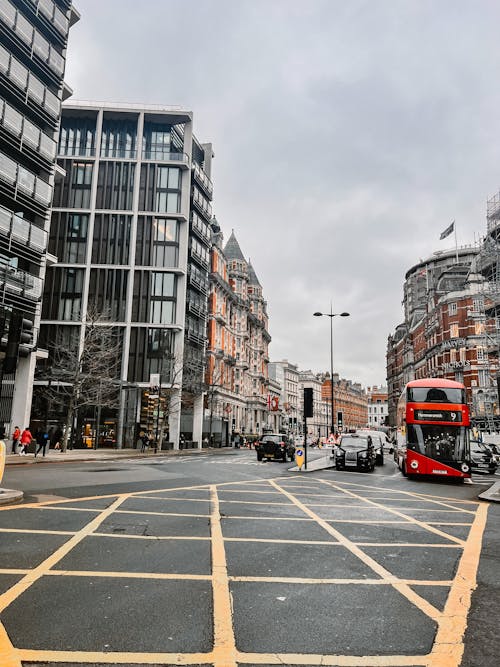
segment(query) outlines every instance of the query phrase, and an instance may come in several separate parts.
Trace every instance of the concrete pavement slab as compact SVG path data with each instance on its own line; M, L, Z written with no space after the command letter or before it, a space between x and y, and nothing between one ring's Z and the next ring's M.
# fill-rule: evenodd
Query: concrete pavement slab
M366 546L362 547L363 551L379 563L390 572L400 578L407 579L436 580L450 580L454 577L462 552L459 548L446 549L419 547L404 547L393 545L389 547Z
M306 518L297 520L287 519L280 520L272 519L239 519L223 518L221 522L224 537L266 538L287 539L291 540L296 539L312 541L337 541L331 535L312 520Z
M15 574L0 574L0 595L6 591L18 581L22 578L23 575Z
M450 590L450 586L436 586L414 585L410 587L419 595L431 603L436 608L442 611L447 601Z
M252 517L259 516L280 517L285 518L289 517L302 518L306 518L304 512L291 503L281 505L277 504L244 504L252 501L237 502L221 501L219 505L221 516L225 516L229 517L236 516L245 516ZM283 503L287 502L286 498L283 498Z
M209 500L198 500L192 501L185 499L169 500L138 496L127 499L120 507L122 511L156 512L169 514L170 513L209 515L210 511L210 504Z
M453 544L453 541L429 531L422 527L411 523L392 525L394 524L369 524L341 523L330 521L328 523L350 540L356 542L400 543L429 544Z

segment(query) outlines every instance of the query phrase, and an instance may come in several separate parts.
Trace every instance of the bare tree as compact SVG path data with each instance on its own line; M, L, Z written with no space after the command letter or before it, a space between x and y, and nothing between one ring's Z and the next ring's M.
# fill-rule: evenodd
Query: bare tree
M64 403L66 416L61 447L64 452L67 448L69 436L75 439L75 429L79 410L90 406L110 407L117 404L118 399L119 377L121 354L120 336L116 328L110 323L108 318L93 307L89 307L83 326L83 345L80 345L80 327L71 328L67 327L62 328L56 340L50 341L49 361L37 370L37 380L47 381L47 399Z

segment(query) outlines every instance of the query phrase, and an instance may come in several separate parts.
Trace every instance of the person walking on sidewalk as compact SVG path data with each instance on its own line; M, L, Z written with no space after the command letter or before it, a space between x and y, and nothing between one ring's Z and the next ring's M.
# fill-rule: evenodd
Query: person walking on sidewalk
M26 455L28 447L31 443L33 437L29 429L29 427L26 427L21 434L21 450L18 455Z
M12 438L12 448L11 452L12 454L16 454L17 447L21 434L21 432L18 426L16 426L13 433Z
M42 449L43 458L45 457L46 451L46 447L49 441L49 437L46 430L41 428L37 430L36 436L37 447L35 453L35 458Z

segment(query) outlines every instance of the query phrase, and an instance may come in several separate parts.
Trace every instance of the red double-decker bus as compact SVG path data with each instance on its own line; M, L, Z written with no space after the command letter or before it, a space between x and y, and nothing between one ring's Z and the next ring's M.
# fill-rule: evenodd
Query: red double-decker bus
M464 385L458 382L443 379L429 378L411 381L406 386L398 403L397 414L397 444L395 459L402 473L410 478L422 475L430 475L463 478L470 478L470 450L469 443L470 413L467 405Z

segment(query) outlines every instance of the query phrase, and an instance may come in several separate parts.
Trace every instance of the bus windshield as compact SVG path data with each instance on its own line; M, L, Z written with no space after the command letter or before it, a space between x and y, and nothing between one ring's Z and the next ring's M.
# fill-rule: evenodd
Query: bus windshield
M407 424L407 445L409 449L416 451L432 459L446 461L462 461L468 458L468 429L464 427L437 425L425 425Z
M462 404L466 402L465 397L465 390L461 388L425 387L407 387L407 401L410 402L423 403L427 402L432 403L447 403Z

